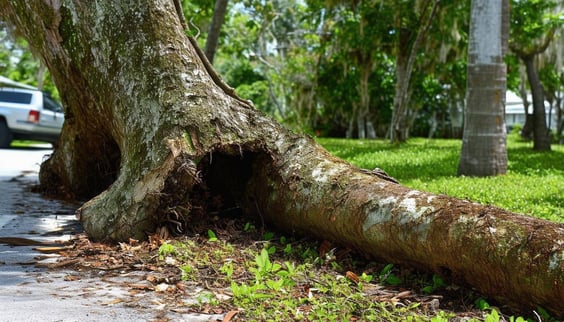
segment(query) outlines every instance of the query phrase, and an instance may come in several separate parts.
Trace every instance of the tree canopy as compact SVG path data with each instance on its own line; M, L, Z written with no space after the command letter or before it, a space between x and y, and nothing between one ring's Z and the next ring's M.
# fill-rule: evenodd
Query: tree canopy
M361 137L389 137L397 90L397 59L402 50L408 50L415 39L417 28L424 27L425 16L432 8L432 1L387 1L367 0L356 3L333 1L271 1L265 4L260 1L229 1L229 12L219 34L215 66L228 84L234 87L239 95L254 101L256 106L275 116L290 128L315 135ZM405 107L406 122L403 126L407 136L448 137L462 137L466 84L466 51L468 40L469 2L441 1L437 6L434 19L428 27L422 46L414 52L414 70L409 82L409 100ZM554 5L554 1L543 0L534 2L518 1L512 4L510 44L516 49L521 44L532 46L543 40L542 33L561 33L561 7ZM553 111L560 112L563 107L556 98L564 87L562 77L544 77L549 71L556 75L563 75L558 50L563 47L556 42L549 42L547 51L538 68L544 70L541 80L544 88L550 88L553 95L547 98L553 102ZM201 47L205 45L214 10L215 1L181 1L193 36L197 36ZM4 75L11 74L13 79L34 83L37 72L24 59L19 62L18 73L12 75L13 63L4 55L5 66ZM508 83L511 90L518 91L520 81L518 62L509 64ZM552 124L564 124L561 118L552 120ZM5 48L3 52L8 56L14 50ZM54 88L47 78L45 88ZM560 137L562 130L555 134Z

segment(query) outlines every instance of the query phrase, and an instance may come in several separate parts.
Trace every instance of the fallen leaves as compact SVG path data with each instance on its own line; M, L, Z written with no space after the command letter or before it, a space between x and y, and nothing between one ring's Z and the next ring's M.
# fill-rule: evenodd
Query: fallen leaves
M347 271L345 275L347 279L348 279L357 284L360 282L358 275L350 271Z
M142 299L161 314L162 320L166 322L166 312L177 314L209 314L220 315L223 321L240 321L246 314L242 307L237 307L235 297L230 286L232 282L241 285L253 282L253 272L247 266L249 261L254 263L256 252L264 249L263 242L254 240L233 225L213 226L218 241L210 242L205 234L171 240L163 238L162 232L150 235L147 241L130 240L116 245L111 245L92 242L84 235L77 236L71 245L60 249L58 253L63 256L56 262L48 263L45 267L73 269L77 273L65 275L64 279L73 282L81 279L81 274L89 274L99 277L104 283L112 283L126 291L119 296L108 300L103 305L137 305ZM344 277L332 268L331 263L343 264L351 250L338 248L327 241L317 248L324 263L309 266L313 272L301 273L301 279L295 280L295 284L284 291L293 298L300 299L296 314L307 314L315 309L313 304L337 293L319 275L331 275L346 290L359 293L370 301L383 303L392 307L407 307L414 303L419 303L421 309L431 312L438 309L443 300L441 296L419 294L414 291L368 282L362 272L353 272L358 268L345 264ZM273 262L292 261L277 251L271 258ZM161 256L160 248L164 244L171 245L170 253ZM345 278L349 283L340 283ZM292 267L282 264L285 269Z
M239 312L238 310L232 310L227 313L222 321L223 322L228 322L232 320Z

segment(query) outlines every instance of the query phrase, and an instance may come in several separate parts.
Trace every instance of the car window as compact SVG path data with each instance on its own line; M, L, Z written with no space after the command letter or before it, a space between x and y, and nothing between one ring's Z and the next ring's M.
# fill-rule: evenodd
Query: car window
M0 91L0 101L2 101L12 103L27 104L31 103L32 98L32 94L28 93L16 92L4 91Z
M44 108L55 112L62 112L62 107L55 101L46 94L44 94Z

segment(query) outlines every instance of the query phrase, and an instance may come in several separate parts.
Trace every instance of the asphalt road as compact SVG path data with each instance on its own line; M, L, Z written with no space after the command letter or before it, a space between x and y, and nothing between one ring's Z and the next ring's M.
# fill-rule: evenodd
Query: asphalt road
M63 203L59 201L46 199L30 191L29 187L37 182L37 174L41 161L51 152L46 145L33 148L19 149L0 149L0 322L7 321L153 321L167 319L174 321L214 321L223 317L216 315L196 315L178 314L166 310L166 305L158 304L150 294L142 295L142 299L134 299L123 286L129 282L137 282L143 276L127 275L112 281L94 272L77 280L67 281L67 277L78 272L59 270L47 270L36 266L38 262L48 263L57 259L37 252L34 246L16 246L8 244L7 240L18 238L37 241L51 241L65 240L81 229L73 214L77 205ZM129 301L119 301L125 297Z

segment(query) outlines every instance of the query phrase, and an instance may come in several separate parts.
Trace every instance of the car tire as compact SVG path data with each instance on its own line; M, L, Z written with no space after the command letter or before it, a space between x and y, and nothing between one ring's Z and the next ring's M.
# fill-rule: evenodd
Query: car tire
M6 120L0 119L0 148L9 148L11 144L12 140L12 134L9 129L5 121Z

